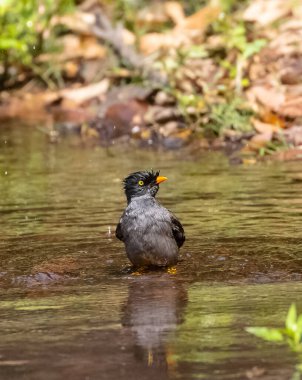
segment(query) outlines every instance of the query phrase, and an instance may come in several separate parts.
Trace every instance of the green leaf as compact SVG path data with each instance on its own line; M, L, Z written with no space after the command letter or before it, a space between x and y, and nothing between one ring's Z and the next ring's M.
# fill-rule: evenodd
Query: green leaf
M26 49L26 44L16 39L8 38L4 38L6 37L0 39L0 49L2 50L6 50L14 48L15 49L23 51Z
M302 314L300 314L297 319L297 323L296 321L297 325L299 331L300 329L302 332Z
M261 327L249 327L245 329L247 330L246 331L258 337L268 341L275 342L282 342L284 339L282 333L280 329Z
M197 45L191 45L184 51L185 55L189 58L204 58L208 56L208 53L203 46Z
M247 43L243 50L243 55L244 59L247 59L260 51L267 43L268 42L264 39L258 39L250 43Z
M293 303L290 307L289 311L288 312L285 324L286 328L287 329L293 332L297 330L297 314L296 305Z

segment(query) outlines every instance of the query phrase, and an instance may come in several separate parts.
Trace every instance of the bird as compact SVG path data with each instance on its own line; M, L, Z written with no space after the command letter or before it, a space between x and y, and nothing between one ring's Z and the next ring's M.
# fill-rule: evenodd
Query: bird
M127 256L134 267L170 267L175 265L178 261L179 253L179 248L185 243L185 235L183 226L174 214L161 205L155 198L159 188L159 184L167 180L167 177L159 176L160 171L147 170L143 171L139 171L129 174L123 181L125 194L127 199L127 205L120 219L115 232L116 237L124 243Z

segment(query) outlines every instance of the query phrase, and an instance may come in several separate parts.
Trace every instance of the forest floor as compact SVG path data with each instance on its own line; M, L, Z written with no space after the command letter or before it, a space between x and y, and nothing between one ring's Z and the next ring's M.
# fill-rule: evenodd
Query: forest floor
M40 48L28 64L9 55L18 44L10 45L5 60L0 61L1 76L0 117L2 121L10 119L26 122L44 122L44 129L52 142L58 142L62 132L68 130L77 131L83 139L106 145L121 142L147 147L151 146L175 149L190 145L196 150L217 149L236 150L242 162L252 163L259 159L295 160L302 158L302 4L298 1L269 0L239 1L214 0L207 2L199 10L177 1L159 2L152 1L131 7L127 2L119 1L115 3L85 0L67 12L50 14L44 27L30 19L25 21L26 27L39 28L39 38L49 42L53 38L60 49ZM40 21L47 10L40 9ZM13 40L8 35L7 44Z

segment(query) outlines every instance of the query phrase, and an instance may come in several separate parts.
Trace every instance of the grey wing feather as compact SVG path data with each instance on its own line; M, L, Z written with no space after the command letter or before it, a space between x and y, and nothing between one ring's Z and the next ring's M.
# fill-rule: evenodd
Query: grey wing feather
M119 240L123 241L123 235L121 227L121 223L119 222L116 228L115 234L116 236Z
M174 238L179 248L184 244L185 240L185 235L183 227L179 220L172 214L171 213L172 230Z

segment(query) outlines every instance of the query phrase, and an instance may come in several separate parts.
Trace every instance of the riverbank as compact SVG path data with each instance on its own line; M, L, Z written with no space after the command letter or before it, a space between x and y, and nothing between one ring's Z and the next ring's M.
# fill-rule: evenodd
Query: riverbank
M0 97L0 120L40 121L51 142L57 142L64 131L72 130L97 144L105 145L127 143L145 147L150 146L174 149L191 146L198 150L213 149L237 150L241 159L249 162L267 156L280 159L301 159L302 138L302 6L281 1L258 1L238 2L209 1L201 9L178 2L137 4L138 10L133 6L107 5L94 1L84 1L61 14L49 12L47 25L38 31L48 43L51 34L61 48L54 50L40 49L29 66L17 64L12 60L5 74ZM40 19L48 11L41 9ZM27 20L26 25L36 26Z

